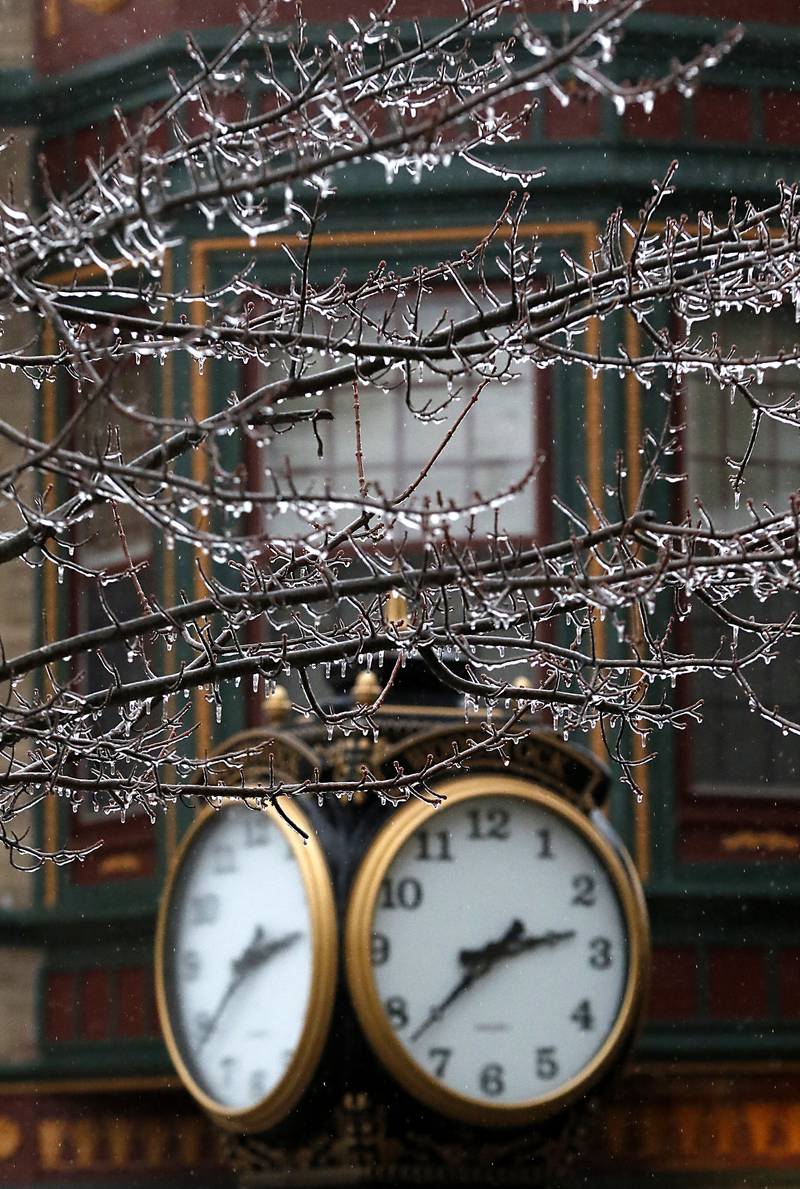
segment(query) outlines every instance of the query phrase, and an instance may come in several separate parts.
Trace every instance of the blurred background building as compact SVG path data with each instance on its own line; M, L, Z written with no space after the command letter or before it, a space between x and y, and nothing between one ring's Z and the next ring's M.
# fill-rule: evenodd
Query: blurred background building
M712 681L677 690L676 697L706 699L706 723L696 731L660 740L658 759L644 771L642 803L618 789L612 812L645 881L654 929L654 968L647 1022L632 1065L605 1107L601 1150L591 1153L592 1185L664 1184L789 1185L800 1164L800 756L796 742L758 724L722 683ZM13 1184L183 1184L214 1184L215 1153L207 1124L178 1086L158 1032L152 986L152 933L159 888L186 819L173 811L153 826L143 817L121 825L50 804L39 815L40 844L83 846L102 836L106 845L87 861L25 877L0 862L0 1182ZM661 0L632 22L620 56L621 77L646 72L672 56L688 56L733 20L748 22L747 40L688 97L666 95L648 116L639 106L618 117L610 105L578 100L566 108L547 100L530 131L530 155L549 172L533 189L529 217L542 236L543 267L558 270L560 247L585 258L607 213L620 204L632 217L673 156L680 159L678 209L712 209L724 220L731 193L758 201L800 170L800 13L792 0ZM35 156L44 152L52 187L67 191L85 177L85 161L116 143L111 105L120 104L130 117L166 95L166 69L183 55L182 30L195 29L204 48L217 47L237 17L235 0L0 0L0 125L15 138L0 158L0 186L13 174L15 193L39 197ZM546 534L553 524L550 491L575 495L575 475L585 474L599 498L612 475L616 447L626 448L631 490L637 481L639 439L659 394L577 372L541 373L514 396L520 408L507 426L466 437L450 460L454 486L476 468L504 474L536 448L549 454L532 498L515 512L514 532ZM378 232L392 261L434 258L493 221L505 194L493 178L462 191L446 176L435 190L397 188L337 204L328 252L356 274ZM724 456L741 449L741 426L721 401L712 420L689 385L684 395L684 459L690 484L674 489L678 504L697 492L720 521L732 513ZM30 569L2 570L0 621L6 653L24 650L48 622L91 627L92 600L48 582L36 587ZM753 468L752 498L768 501L796 488L800 452L791 438L763 433ZM188 374L177 367L130 373L127 384L152 386L164 410L183 400L221 400L237 376ZM248 245L219 244L199 225L171 263L174 287L212 285L219 262ZM35 395L4 371L3 416L25 425L57 414L68 393ZM200 722L209 742L263 721L260 702L243 690L226 704L222 723ZM783 327L741 315L728 320L723 332L741 346L793 335L794 310ZM163 543L143 537L130 543L138 558L150 558L150 580L167 595L181 583ZM761 697L800 711L796 657L767 671ZM400 422L384 430L396 448L385 464L414 459L413 428ZM318 0L305 8L308 20L329 23L333 14ZM266 274L280 277L277 253L264 252ZM87 549L114 550L101 531ZM530 4L554 23L553 4ZM609 333L635 336L635 327L615 327ZM426 17L448 8L426 4Z

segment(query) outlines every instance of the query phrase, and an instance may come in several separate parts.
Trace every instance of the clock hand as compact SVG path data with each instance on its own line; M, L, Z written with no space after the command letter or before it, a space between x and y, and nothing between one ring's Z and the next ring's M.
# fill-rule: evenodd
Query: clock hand
M438 1021L449 1006L481 977L489 971L501 955L505 954L505 947L516 942L524 930L524 926L521 921L515 920L500 940L491 942L477 951L461 951L460 960L465 964L464 953L471 954L474 960L468 960L469 967L458 983L442 1001L432 1008L428 1016L410 1037L411 1044L416 1042L430 1026Z
M430 1026L438 1021L450 1005L480 977L479 973L475 968L466 973L447 996L438 1004L432 1008L429 1014L423 1022L411 1035L410 1039L411 1043L416 1042Z
M515 956L533 949L556 944L575 937L575 930L559 932L549 931L544 934L527 938L523 936L525 927L522 921L515 919L502 937L489 943L477 950L462 950L459 954L459 962L468 969L451 992L438 1004L432 1008L428 1016L410 1037L411 1043L416 1042L430 1026L439 1020L450 1005L478 980L490 972L501 959Z
M513 936L507 936L499 942L493 942L479 950L461 950L459 956L460 963L468 966L488 960L493 964L503 957L512 957L536 948L558 944L559 942L572 939L576 935L574 930L560 932L551 930L543 934L530 937L522 937L520 931Z
M231 962L232 976L215 1010L207 1023L201 1040L198 1046L198 1051L205 1045L215 1030L229 1001L248 974L268 961L276 954L289 947L301 938L301 933L297 932L290 933L276 939L268 940L263 926L257 925L253 938L238 957Z
M297 931L272 940L267 940L263 930L259 925L253 940L240 957L233 962L233 969L235 974L244 974L270 960L274 955L291 946L301 937L301 933Z
M519 919L515 919L500 939L491 941L479 949L475 950L462 950L459 954L459 960L462 965L466 965L482 967L484 963L489 963L489 967L502 956L509 952L510 948L517 946L524 933L525 926Z

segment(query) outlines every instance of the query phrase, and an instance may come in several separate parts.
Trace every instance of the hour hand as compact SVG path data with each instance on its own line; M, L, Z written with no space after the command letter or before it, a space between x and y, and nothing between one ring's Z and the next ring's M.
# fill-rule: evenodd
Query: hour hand
M240 956L232 963L235 976L241 976L267 962L277 954L288 948L301 938L301 933L296 931L271 939L267 937L266 931L258 925L253 939Z
M538 948L555 945L575 937L575 930L561 931L550 930L542 934L528 937L524 936L524 926L517 920L500 941L491 943L477 950L460 950L459 959L462 965L469 967L479 966L487 962L492 964L502 958L511 957Z
M474 950L460 950L459 955L459 960L462 965L473 967L493 964L499 957L504 956L514 947L518 944L524 933L525 927L522 921L517 918L512 923L502 937Z

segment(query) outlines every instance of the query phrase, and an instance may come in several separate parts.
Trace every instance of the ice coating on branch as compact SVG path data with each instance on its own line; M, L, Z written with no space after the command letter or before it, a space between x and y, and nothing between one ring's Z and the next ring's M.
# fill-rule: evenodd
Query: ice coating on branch
M566 737L598 728L631 788L637 788L630 739L645 754L655 729L695 721L701 709L662 697L681 678L707 669L740 687L754 711L786 732L797 726L758 698L757 675L799 625L770 614L776 599L798 583L797 505L741 508L748 457L765 421L798 430L797 398L771 399L770 376L800 364L798 344L746 357L716 335L715 320L728 309L768 316L789 301L800 316L798 191L780 182L773 204L679 221L665 213L677 166L655 181L635 223L615 212L587 257L566 247L547 274L526 193L542 175L527 139L530 115L545 95L564 105L597 94L622 113L633 103L649 112L672 87L687 94L739 37L738 29L657 77L622 85L608 69L636 0L572 2L586 16L555 43L517 3L466 4L458 21L430 32L397 22L389 6L327 35L304 25L289 4L259 4L213 60L191 37L158 107L136 126L118 109L121 147L106 160L86 162L85 180L71 196L49 192L42 212L0 199L0 366L22 370L50 412L56 382L73 393L66 426L43 416L41 437L0 420L8 451L0 488L17 526L0 534L0 561L35 567L52 602L74 585L92 609L91 627L61 639L53 623L46 644L0 662L7 698L0 713L2 839L21 862L41 857L24 836L26 813L46 795L124 818L137 809L153 817L177 798L226 783L255 806L298 794L345 798L366 790L391 803L414 795L436 802L436 780L488 751L506 762L536 715ZM476 716L474 738L440 763L386 773L369 759L353 778L285 782L258 749L209 759L212 728L224 733L228 691L286 695L289 708L318 721L326 737L378 739L383 703L408 661L420 663ZM663 424L643 434L639 455L555 502L551 540L529 514L547 472L551 442L522 437L537 376L564 366L584 369L597 393L605 375L665 396ZM362 272L330 267L331 213L339 202L433 176L494 186L486 231L399 266L391 228L373 227L360 245ZM702 504L663 524L648 509L661 487L683 488L674 386L692 374L708 378L708 399L731 399L748 407L751 439L729 463L737 529L718 531ZM688 652L674 628L697 602L714 609L721 645L706 656ZM469 464L465 442L502 426L520 454L483 470ZM374 672L380 689L373 702L333 707L329 682L351 677L357 665ZM210 271L206 247L184 241L186 219L242 245ZM401 439L414 463L397 475L375 459L377 428ZM598 333L624 314L641 330L635 341ZM764 617L738 623L736 598L752 592ZM154 592L152 553L167 571L190 576ZM15 331L26 311L46 330L40 344ZM189 376L193 402L184 402L174 377ZM186 251L189 277L178 283L175 256Z

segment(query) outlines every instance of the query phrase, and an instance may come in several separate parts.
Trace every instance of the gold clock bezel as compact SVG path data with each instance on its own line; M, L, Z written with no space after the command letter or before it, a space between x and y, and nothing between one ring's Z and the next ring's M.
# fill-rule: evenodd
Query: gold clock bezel
M447 800L439 811L424 801L411 801L401 807L381 829L361 863L352 887L345 928L345 963L350 993L360 1024L377 1057L406 1091L430 1108L459 1121L491 1127L521 1126L554 1114L583 1095L607 1071L631 1037L641 1019L649 966L649 925L641 884L630 859L624 851L620 854L584 813L556 794L531 781L515 777L484 775L459 778L439 787L436 792ZM524 1102L507 1104L493 1103L457 1092L437 1079L416 1062L394 1032L383 1007L374 979L370 953L375 905L380 885L399 851L422 823L430 820L432 815L462 801L497 795L516 797L542 805L580 833L597 855L613 882L626 924L628 943L628 974L620 1008L612 1028L591 1060L577 1075L548 1094ZM420 953L424 953L424 940L420 938Z
M308 1003L295 1055L281 1079L269 1093L253 1105L233 1110L218 1102L197 1083L184 1060L172 1025L166 987L166 946L175 885L183 865L202 831L238 804L232 800L218 808L208 806L200 812L183 837L171 861L158 912L155 942L155 980L158 1017L170 1057L184 1086L216 1123L227 1130L242 1132L267 1129L282 1121L300 1099L314 1075L326 1041L335 998L337 968L338 932L333 889L327 862L308 818L296 804L292 805L291 816L308 835L307 843L279 814L264 808L259 812L272 813L272 819L292 848L306 892L312 937L312 960Z

